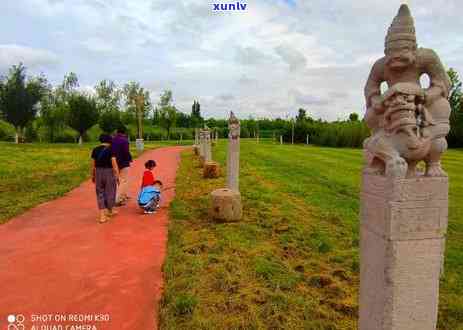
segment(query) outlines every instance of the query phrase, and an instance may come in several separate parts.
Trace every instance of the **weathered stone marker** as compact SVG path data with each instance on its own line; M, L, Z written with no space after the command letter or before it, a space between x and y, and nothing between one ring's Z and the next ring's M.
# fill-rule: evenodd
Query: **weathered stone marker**
M374 133L364 144L367 163L363 175L361 200L360 249L360 330L436 330L439 292L439 279L443 265L448 216L448 179L440 164L440 159L447 146L445 137L449 131L449 121L450 107L447 99L449 91L449 80L445 70L436 54L431 50L421 48L417 49L414 22L408 6L402 5L389 30L386 39L385 56L375 63L365 88L367 111L365 120ZM429 89L423 90L418 79L422 73L428 74L431 82ZM419 173L415 167L419 161L425 161L426 173ZM381 95L380 86L382 82L387 82L390 89Z
M212 160L211 141L211 133L209 129L206 129L202 132L204 132L204 158L205 162L208 162Z
M206 147L205 134L206 134L205 130L201 129L199 132L199 155L201 166L204 164L206 151Z
M240 125L239 121L231 111L229 122L229 141L227 157L227 187L232 190L239 191L239 174L240 152Z
M211 212L210 212L213 219L226 222L231 222L240 220L242 216L241 196L239 190L239 155L240 151L239 147L240 141L240 126L239 121L231 111L229 122L229 142L227 158L227 188L215 190L211 194L212 203Z
M206 129L202 132L204 132L204 154L203 173L203 177L206 178L215 178L219 177L220 173L220 167L218 163L213 161L212 158L212 152L211 143L212 145L211 136L211 132L207 129Z
M200 151L199 138L199 129L197 128L195 128L195 142L193 146L193 148L195 155L199 155Z

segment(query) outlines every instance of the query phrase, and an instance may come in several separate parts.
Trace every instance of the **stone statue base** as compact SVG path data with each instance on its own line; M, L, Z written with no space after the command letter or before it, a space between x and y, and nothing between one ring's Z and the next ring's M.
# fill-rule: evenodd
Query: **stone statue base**
M241 196L239 192L225 188L223 189L217 189L211 193L212 204L210 212L211 217L216 221L225 222L235 222L240 220L242 216Z
M220 166L217 162L209 161L208 162L204 162L203 173L203 177L206 178L216 178L220 176Z
M360 251L360 311L359 330L432 330L436 329L438 307L439 287L439 280L443 265L448 216L448 179L443 177L422 177L392 180L383 176L364 174L361 198Z

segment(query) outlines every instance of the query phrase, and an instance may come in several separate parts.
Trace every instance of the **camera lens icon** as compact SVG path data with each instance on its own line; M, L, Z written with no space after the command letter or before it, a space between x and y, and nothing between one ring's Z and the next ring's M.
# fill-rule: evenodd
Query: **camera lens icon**
M8 326L7 330L24 330L25 328L24 323L25 319L24 315L20 314L14 315L12 314L7 316Z

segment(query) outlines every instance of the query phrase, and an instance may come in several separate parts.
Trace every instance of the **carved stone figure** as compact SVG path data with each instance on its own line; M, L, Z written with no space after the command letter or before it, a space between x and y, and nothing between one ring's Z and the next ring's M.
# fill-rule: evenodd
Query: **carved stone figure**
M432 49L417 48L414 21L407 5L402 4L388 31L385 42L385 56L374 63L365 87L365 94L367 109L365 119L373 134L364 144L367 161L366 173L375 174L384 174L390 177L400 178L416 176L416 164L424 160L426 167L425 176L446 176L440 164L441 155L447 150L446 136L450 130L449 119L451 109L448 100L450 81L446 72L437 54ZM423 89L420 83L420 79L423 74L428 75L430 82L429 88ZM381 95L381 85L384 81L390 90Z

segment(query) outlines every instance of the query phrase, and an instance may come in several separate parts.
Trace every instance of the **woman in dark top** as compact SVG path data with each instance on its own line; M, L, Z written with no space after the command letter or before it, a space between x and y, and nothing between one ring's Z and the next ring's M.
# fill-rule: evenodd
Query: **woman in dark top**
M112 138L108 135L102 134L99 139L101 143L100 145L93 149L91 157L92 159L92 180L95 184L98 207L100 210L100 215L99 222L102 223L107 222L109 217L114 215L117 213L113 209L115 205L116 194L116 190L119 178L119 172L116 159L111 149Z

